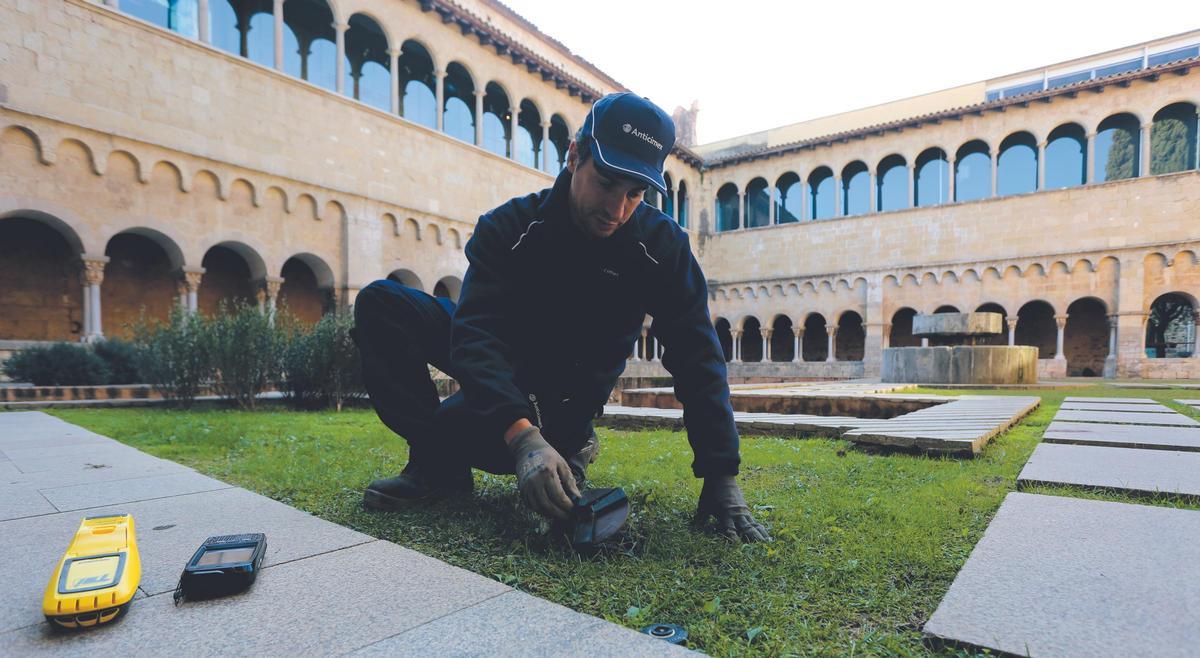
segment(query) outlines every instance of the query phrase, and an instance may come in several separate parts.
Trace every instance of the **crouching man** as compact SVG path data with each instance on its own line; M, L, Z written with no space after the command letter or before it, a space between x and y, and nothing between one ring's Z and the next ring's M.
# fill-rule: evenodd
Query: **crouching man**
M458 304L386 280L374 282L357 295L355 337L362 353L366 386L380 419L410 445L410 460L400 475L371 482L363 502L374 509L395 509L412 500L471 491L471 467L498 474L515 473L523 502L548 518L565 519L585 483L587 466L599 449L591 422L600 415L649 314L653 332L665 349L661 362L674 377L676 395L683 405L695 476L704 479L696 521L714 520L720 533L747 541L769 541L767 530L752 517L736 479L740 458L722 351L709 315L705 277L690 250L689 239L673 220L641 200L648 187L666 193L662 167L676 140L673 122L660 108L633 93L609 94L595 103L569 149L567 165L550 189L513 199L481 217L465 251L469 262ZM460 382L462 391L440 402L426 365L431 364Z

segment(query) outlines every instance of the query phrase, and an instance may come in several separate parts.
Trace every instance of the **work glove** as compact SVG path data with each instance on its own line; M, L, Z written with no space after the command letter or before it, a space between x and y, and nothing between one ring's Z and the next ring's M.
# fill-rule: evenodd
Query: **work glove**
M527 505L544 516L555 519L567 519L573 507L573 500L580 496L569 466L560 453L545 441L538 427L532 426L518 433L508 445L515 460L515 471L521 496Z
M715 519L718 533L730 539L739 539L748 543L772 540L764 526L754 519L734 476L711 476L705 478L694 522L699 525L704 525L710 517Z

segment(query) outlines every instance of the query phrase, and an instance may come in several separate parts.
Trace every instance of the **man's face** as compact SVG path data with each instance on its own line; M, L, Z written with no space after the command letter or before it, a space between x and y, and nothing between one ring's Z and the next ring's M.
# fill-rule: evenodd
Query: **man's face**
M579 163L576 143L572 142L569 147L567 167L572 173L570 192L570 205L572 220L582 233L590 238L608 238L629 219L641 201L647 188L646 183L626 178L613 176L595 167L594 157L590 157L583 164Z

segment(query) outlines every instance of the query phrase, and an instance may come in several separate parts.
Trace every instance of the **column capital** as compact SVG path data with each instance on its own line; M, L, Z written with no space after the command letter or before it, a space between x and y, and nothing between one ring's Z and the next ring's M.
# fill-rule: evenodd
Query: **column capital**
M350 26L345 22L336 22L330 25L338 32L343 33L348 30Z
M106 265L109 261L109 257L90 257L85 255L81 260L81 283L86 286L98 285L102 284L104 277L104 270Z
M548 129L552 125L550 121L544 121L540 123L540 126L544 129Z
M1067 313L1053 316L1058 327L1061 328L1065 327L1068 317Z
M773 332L773 328L763 328L759 330L761 334L764 338L768 339L772 336Z
M827 324L826 327L827 334L830 336L835 336L838 330L838 325L831 325Z
M1016 327L1018 323L1019 317L1009 316L1005 318L1006 324L1008 328L1012 329Z
M282 7L286 1L287 0L274 0L274 2L273 3L275 7Z
M442 78L443 79L446 77L447 73L444 69L439 69L434 71L434 75L438 78Z
M197 292L201 282L205 269L203 268L184 268L178 272L180 282L186 292L190 293Z
M394 60L398 58L403 51L399 48L392 47L387 50L388 55Z
M1114 329L1118 326L1119 322L1119 316L1115 314L1110 314L1106 316L1107 325L1110 329ZM1198 318L1198 323L1200 323L1200 318Z
M486 92L483 90L476 89L473 93L476 98L482 98L486 96Z
M795 337L802 338L805 332L805 326L793 326L793 333Z
M281 287L284 282L284 278L268 276L262 281L262 288L265 292L268 299L274 299L278 297Z

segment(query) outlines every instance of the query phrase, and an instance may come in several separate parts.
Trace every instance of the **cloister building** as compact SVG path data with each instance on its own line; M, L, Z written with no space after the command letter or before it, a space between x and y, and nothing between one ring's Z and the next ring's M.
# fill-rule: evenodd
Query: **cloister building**
M563 165L567 146L594 99L624 87L496 0L2 0L0 9L0 352L48 341L127 336L140 317L163 318L175 304L205 313L236 299L286 308L305 322L348 303L371 280L387 276L436 295L457 296L466 265L462 249L479 214L511 197L547 187ZM735 378L821 378L877 375L883 347L917 344L910 331L914 313L989 310L1005 315L1007 332L988 340L1038 346L1042 376L1200 377L1196 343L1200 291L1199 30L972 84L704 145L680 143L668 161L669 194L647 198L686 228L710 283L710 308ZM631 374L661 375L660 347L650 334L631 349Z

